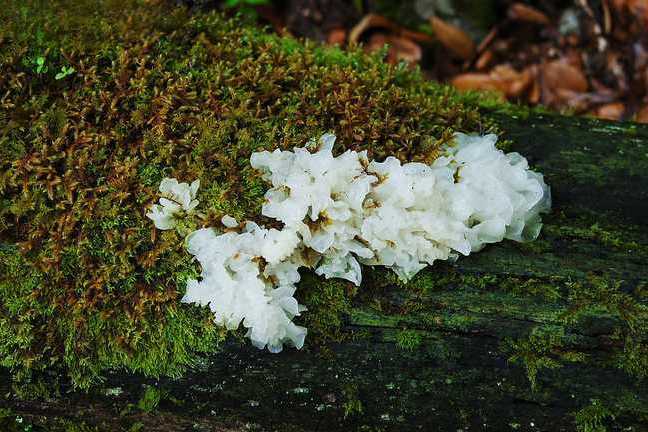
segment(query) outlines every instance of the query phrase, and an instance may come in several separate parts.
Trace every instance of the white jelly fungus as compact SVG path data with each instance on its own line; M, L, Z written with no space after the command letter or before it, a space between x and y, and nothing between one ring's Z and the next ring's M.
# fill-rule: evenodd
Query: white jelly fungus
M291 151L265 151L252 154L250 162L272 186L265 195L262 214L283 223L283 229L266 229L251 221L241 225L229 215L222 218L226 233L208 227L191 233L186 240L187 249L202 266L201 280L189 280L183 302L209 306L217 323L234 330L242 323L255 346L277 352L287 343L300 349L307 331L291 321L305 309L294 297L301 267L309 267L328 278L343 278L360 286L362 276L360 264L390 267L404 282L437 260L453 259L480 250L486 244L503 240L528 241L537 238L541 227L540 213L547 212L551 204L550 191L541 174L529 170L527 160L517 153L505 153L495 147L496 135L477 136L458 133L443 155L431 164L403 163L392 156L381 162L368 160L366 152L347 151L339 156L333 156L334 134L325 134L317 141ZM198 203L195 199L198 183L179 183L174 179L164 179L160 187L163 197L148 215L159 229L172 229L180 212L191 213Z
M163 230L168 230L174 228L176 224L176 216L182 212L191 213L196 208L199 203L196 199L196 194L199 187L199 180L193 181L190 186L188 183L178 183L177 179L169 178L164 178L161 182L159 190L162 196L159 201L159 203L152 206L151 211L145 215L152 220L157 228Z

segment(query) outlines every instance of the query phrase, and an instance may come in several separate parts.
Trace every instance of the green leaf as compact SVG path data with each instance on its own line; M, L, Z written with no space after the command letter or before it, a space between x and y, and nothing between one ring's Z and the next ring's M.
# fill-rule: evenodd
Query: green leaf
M68 76L73 74L76 71L74 67L62 67L60 72L55 75L55 80L60 80Z

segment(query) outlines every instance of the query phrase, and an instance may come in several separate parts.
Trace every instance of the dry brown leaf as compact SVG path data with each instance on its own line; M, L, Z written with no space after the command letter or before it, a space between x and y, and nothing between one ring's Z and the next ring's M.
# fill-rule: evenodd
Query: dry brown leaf
M516 79L511 82L508 88L507 96L512 97L518 97L522 95L530 86L534 80L534 77L528 68L522 72L517 75Z
M390 45L390 49L388 55L388 62L397 63L400 61L405 61L411 64L418 63L422 57L422 49L418 44L408 38L396 36L391 36L387 38Z
M431 44L436 40L431 36L422 32L413 31L405 28L401 28L399 34L403 37L410 39L416 42L422 43L426 43Z
M627 0L628 8L644 25L648 25L648 0Z
M518 97L529 87L533 79L533 76L528 68L522 72L518 72L511 66L507 64L497 65L491 72L490 76L498 82L501 90L509 97Z
M534 105L539 103L541 95L541 87L539 82L536 78L532 83L531 89L529 93L528 98L529 103L534 104Z
M622 54L618 52L610 51L606 53L606 64L608 72L613 75L616 79L616 87L622 91L626 92L629 88L628 78L625 71L624 64L626 60Z
M503 63L505 64L500 64L494 67L491 72L491 75L505 81L510 80L516 79L519 74L510 64Z
M333 28L329 33L327 37L327 43L333 45L342 45L346 42L347 33L344 28Z
M460 90L495 90L511 98L518 97L526 91L534 81L535 73L532 68L528 68L521 72L516 71L513 67L507 64L496 66L489 74L469 73L463 74L456 77L452 80L452 84Z
M388 35L381 33L374 33L370 38L366 46L368 51L375 51L381 49L386 44L390 46L387 55L387 62L393 64L397 63L401 61L405 61L411 64L417 63L422 57L422 51L419 45L409 39L403 37L392 35Z
M635 121L641 123L648 123L648 104L645 104L637 113L635 117Z
M614 120L620 120L625 112L625 105L619 102L615 102L601 106L595 111L594 115L599 118L603 119Z
M371 28L379 27L385 28L391 30L395 25L389 20L379 15L369 14L364 16L361 21L356 24L351 30L349 34L349 43L359 43L361 35L366 31Z
M606 34L610 34L612 27L612 20L609 2L608 0L602 0L603 18L603 29Z
M589 105L579 95L587 91L588 83L579 65L570 63L566 58L562 58L541 65L540 82L540 86L541 100L543 104L557 108L568 106L578 111L587 110Z
M387 44L387 38L386 34L382 33L373 33L365 45L365 50L369 52L373 52L382 49L385 44Z
M545 104L560 108L569 108L578 113L582 113L588 110L591 105L590 101L581 93L576 92L570 89L562 88L556 88L552 91L543 95Z
M542 25L549 25L550 21L548 17L542 12L531 6L522 3L516 2L509 7L508 11L508 15L510 19L518 21L522 21L529 22Z
M499 83L488 74L484 73L464 73L455 77L451 80L451 84L458 89L463 91L472 90L481 90L496 91L502 93L504 92L500 88Z
M414 41L425 41L430 42L434 40L429 35L405 29L388 19L380 15L374 14L367 14L350 32L348 38L349 43L353 44L361 41L363 35L370 30L374 30L366 43L366 51L375 51L381 49L386 44L390 45L387 56L387 61L393 64L401 61L405 61L411 64L417 63L422 57L422 48Z
M589 99L594 105L598 105L605 104L613 102L619 98L619 92L608 87L595 78L591 78L591 93L584 93L583 96Z
M427 34L406 29L383 16L375 14L367 14L350 31L348 39L350 43L359 43L363 34L370 29L385 29L390 33L410 39L414 41L431 43L435 40Z
M560 88L570 90L576 92L583 92L587 91L588 85L587 79L580 68L563 60L556 60L544 64L542 68L543 81L543 85L549 91Z
M475 50L475 45L470 36L458 27L448 23L435 16L430 18L431 26L438 41L453 53L462 59L467 60L473 57Z
M493 27L489 32L480 42L476 50L477 50L478 53L481 53L488 48L495 39L497 36L499 31L498 27Z
M491 50L487 50L481 54L475 63L475 68L478 70L483 70L487 68L490 64L494 57L494 55L492 51Z

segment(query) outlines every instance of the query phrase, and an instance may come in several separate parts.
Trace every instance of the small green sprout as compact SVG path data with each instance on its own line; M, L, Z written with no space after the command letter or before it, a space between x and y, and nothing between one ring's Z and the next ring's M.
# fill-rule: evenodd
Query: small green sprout
M76 71L75 67L69 66L63 66L60 72L55 75L55 80L60 80L65 78L75 73Z
M35 72L38 74L42 74L47 72L48 70L48 66L44 63L46 62L46 58L42 56L38 56L34 61L35 68Z

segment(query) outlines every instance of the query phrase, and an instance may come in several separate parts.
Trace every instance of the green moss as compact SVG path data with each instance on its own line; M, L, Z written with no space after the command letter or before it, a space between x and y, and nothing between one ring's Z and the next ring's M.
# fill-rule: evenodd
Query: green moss
M200 201L208 225L215 225L224 213L268 223L258 217L266 185L248 163L253 150L294 147L327 130L338 135L338 153L348 149L366 149L374 159L394 155L404 160L432 160L453 131L493 130L493 125L478 114L478 99L426 81L420 72L384 64L379 56L368 56L359 50L348 52L269 34L239 21L229 21L214 13L190 15L185 9L141 1L9 1L0 11L0 74L4 105L15 108L1 113L0 146L0 364L12 368L18 376L50 366L64 367L76 385L87 386L100 379L106 368L124 368L152 375L177 375L203 352L215 352L225 332L210 323L208 310L178 304L188 278L197 276L196 264L189 260L177 232L156 232L143 210L157 199L157 184L164 175L186 181L201 179ZM299 299L312 310L304 318L314 339L339 339L342 316L355 292L350 286L305 275ZM56 73L73 66L77 72L56 80Z
M559 236L565 238L570 238L594 240L604 246L625 251L640 251L644 248L640 244L634 241L629 241L626 239L634 237L625 232L621 232L611 227L602 227L597 221L588 226L581 223L577 224L567 225L557 227L549 224L548 231L551 235Z
M610 409L609 409L598 399L593 399L590 405L579 410L575 415L575 420L578 432L604 432L608 430L606 426L609 420L614 420L614 416Z
M309 339L315 343L329 341L340 341L349 336L343 330L343 319L351 310L351 299L355 296L357 289L352 283L336 279L326 280L322 277L318 277L308 271L303 276L300 286L299 296L308 309L308 312L304 314L303 323L309 330Z
M422 342L422 338L421 333L414 330L401 330L396 336L396 344L401 348L405 350L413 350L420 346Z
M360 290L358 297L364 308L352 310L351 322L356 325L377 328L400 328L394 337L384 334L382 339L397 342L422 328L431 331L450 331L461 334L475 332L488 334L504 340L501 350L513 364L518 364L524 368L533 389L538 390L539 378L546 372L573 363L579 363L589 367L621 369L634 378L644 379L647 370L646 327L648 320L645 302L645 284L627 284L618 279L591 275L577 281L552 270L547 276L515 276L507 274L478 274L460 271L455 267L441 264L423 271L405 285L395 278L372 271L366 272L372 291ZM600 242L598 238L577 239L587 245ZM606 250L614 250L616 246L609 244ZM427 337L423 345L429 345Z
M623 349L616 351L616 366L620 368L636 378L643 379L647 376L648 354L648 345L645 337L648 329L648 306L623 290L619 281L609 281L604 278L591 276L587 284L573 284L570 299L574 306L566 312L563 318L566 322L574 322L595 314L607 313L611 317L621 323L613 333L612 339L620 343ZM639 292L639 298L645 298ZM637 292L642 288L637 287Z
M361 416L364 411L364 407L360 398L359 391L357 385L349 384L344 386L342 393L344 398L343 406L344 418L354 417Z
M9 409L4 408L0 408L0 426L3 431L10 432L31 432L34 430L32 425L29 421L25 420L22 416L18 415Z
M138 409L143 411L149 413L156 409L159 404L162 397L162 391L156 387L152 386L147 386L144 393L140 399L137 404Z
M538 326L533 328L528 337L517 340L508 340L505 347L511 354L508 360L513 363L521 363L525 369L533 390L537 390L538 386L537 381L537 377L539 372L545 369L555 369L561 367L564 362L581 362L585 361L586 357L585 353L569 350L568 347L568 342L563 328L552 326Z

